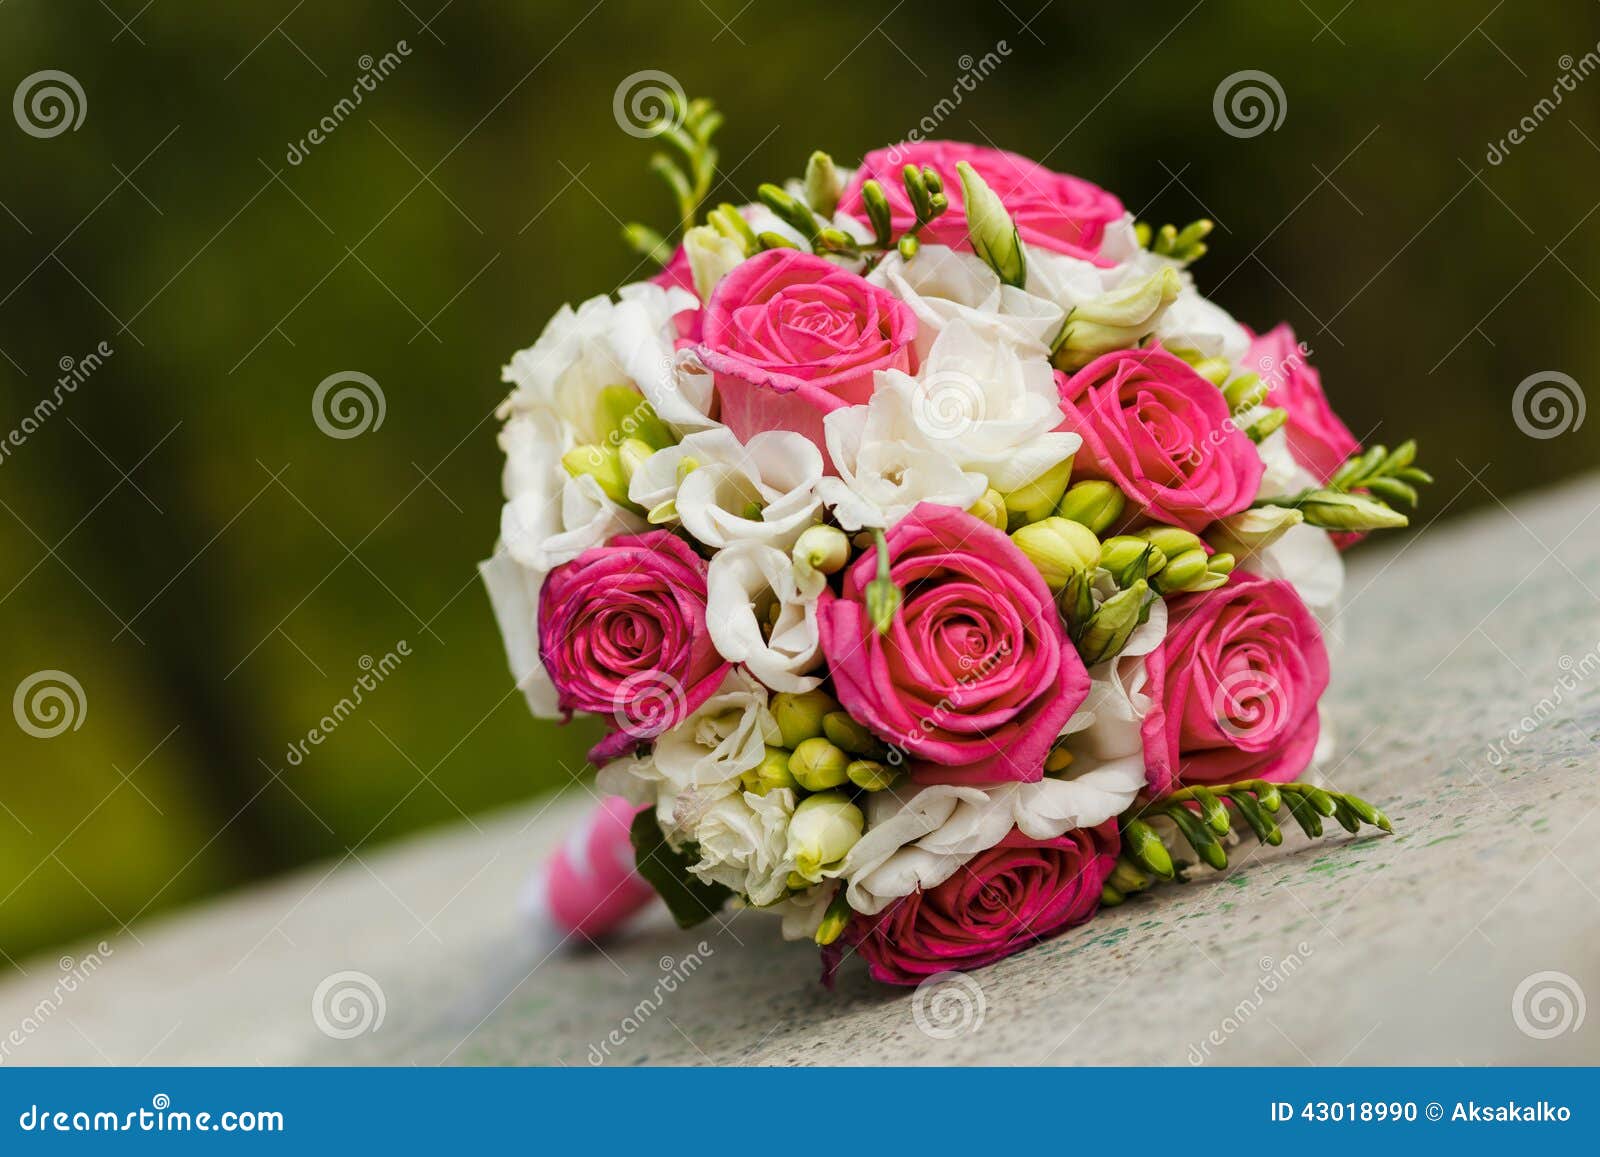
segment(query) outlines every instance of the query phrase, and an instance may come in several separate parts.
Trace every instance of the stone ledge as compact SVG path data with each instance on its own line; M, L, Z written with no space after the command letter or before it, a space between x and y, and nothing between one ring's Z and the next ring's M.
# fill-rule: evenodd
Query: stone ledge
M513 903L524 877L593 801L580 787L489 819L265 884L117 939L105 964L0 1058L10 1064L561 1063L1054 1063L1567 1063L1600 1061L1600 1023L1544 1040L1523 1033L1512 1015L1513 992L1530 973L1558 970L1600 999L1600 679L1561 691L1553 715L1491 763L1489 752L1600 645L1600 477L1444 525L1390 550L1363 549L1352 566L1345 644L1329 701L1345 755L1329 779L1385 807L1399 834L1306 842L1294 832L1280 849L1256 849L1236 870L1131 902L1084 927L975 975L985 1013L980 1027L946 1040L919 1031L909 994L873 987L859 970L848 970L833 993L819 987L815 952L781 942L766 917L748 912L685 934L656 919L602 950L552 950L522 929ZM382 1027L349 1040L330 1039L312 1022L312 994L323 978L346 969L369 974L385 994ZM51 1001L58 965L43 959L0 988L0 1039ZM659 979L697 954L694 975L654 1006Z

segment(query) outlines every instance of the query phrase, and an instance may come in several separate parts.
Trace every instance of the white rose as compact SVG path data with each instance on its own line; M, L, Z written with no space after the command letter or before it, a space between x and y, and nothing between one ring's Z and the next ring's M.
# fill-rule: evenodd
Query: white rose
M722 884L759 906L774 903L784 895L791 866L785 855L788 824L796 806L794 792L788 788L771 790L764 795L745 792L725 796L705 811L685 836L698 846L700 859L689 870L704 882Z
M648 511L672 501L686 531L716 550L744 540L787 549L816 519L821 503L814 490L823 475L822 455L815 445L799 434L786 431L762 431L743 444L724 426L688 435L682 442L650 456L630 480L630 499ZM694 467L680 477L680 465L691 462Z
M1010 342L1045 354L1065 320L1062 307L1044 298L1002 283L987 263L973 254L957 252L944 246L924 245L909 264L892 252L868 275L868 280L887 289L911 307L919 322L914 346L919 358L925 358L944 327L959 320L990 340Z
M946 449L959 467L986 475L988 485L1002 492L1014 491L1072 456L1083 443L1079 434L1054 429L1062 423L1059 389L1051 366L1043 349L1029 350L974 329L963 318L949 322L933 344L917 377L913 416L927 443Z
M875 376L876 389L869 405L839 408L824 417L825 440L838 477L823 478L816 492L832 508L841 525L848 531L891 526L923 500L967 510L984 494L988 484L983 474L963 470L953 459L950 448L929 444L916 425L916 396L920 386L914 378L897 371L879 371Z
M783 692L806 692L820 685L820 677L806 674L818 665L820 654L816 609L817 598L826 584L825 577L812 571L803 583L797 579L793 561L787 552L761 543L741 541L713 555L708 568L706 622L711 637L723 659L742 665L772 690Z
M1182 276L1185 284L1178 297L1161 315L1154 333L1155 339L1168 348L1197 351L1204 357L1220 357L1235 365L1245 359L1250 343L1249 334L1230 314L1201 295L1194 286L1192 277L1185 272Z
M768 707L768 693L762 685L744 671L732 670L717 693L676 727L656 739L648 775L658 781L658 815L666 827L690 827L696 815L716 799L736 791L740 775L758 765L765 756L765 745L779 743L782 737Z

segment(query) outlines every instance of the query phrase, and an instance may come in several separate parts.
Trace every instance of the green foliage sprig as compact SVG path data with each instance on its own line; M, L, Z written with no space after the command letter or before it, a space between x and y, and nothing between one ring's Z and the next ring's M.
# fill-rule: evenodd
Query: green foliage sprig
M1309 524L1331 530L1356 531L1407 526L1410 519L1394 507L1401 505L1415 509L1419 501L1418 486L1433 483L1432 475L1414 465L1418 445L1411 439L1391 450L1379 444L1347 460L1322 487L1307 489L1293 495L1260 499L1252 505L1285 507L1300 510Z
M678 208L679 219L676 231L681 233L694 226L700 207L714 184L718 152L711 140L725 120L709 99L681 100L676 93L668 93L668 113L649 126L651 136L671 147L653 154L649 164L652 171L662 178L673 192ZM640 222L624 225L623 237L636 251L664 266L671 256L670 234L665 236Z
M1102 903L1111 907L1159 882L1181 878L1181 870L1149 820L1160 815L1171 821L1202 863L1220 872L1229 866L1222 839L1232 831L1237 814L1261 842L1276 847L1284 839L1277 817L1285 808L1309 838L1323 835L1323 818L1331 818L1353 835L1364 823L1392 833L1389 817L1359 797L1302 783L1273 784L1259 779L1212 787L1192 786L1129 810L1118 820L1122 838L1122 854L1102 893Z
M1203 241L1214 229L1213 222L1208 219L1199 219L1180 229L1170 223L1154 231L1148 223L1140 222L1135 225L1136 236L1140 244L1154 254L1168 258L1186 266L1197 260L1207 252L1208 247Z

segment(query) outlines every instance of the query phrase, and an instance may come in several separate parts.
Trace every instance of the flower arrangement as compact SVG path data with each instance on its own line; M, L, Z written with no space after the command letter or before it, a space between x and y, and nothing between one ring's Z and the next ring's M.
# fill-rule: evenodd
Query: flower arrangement
M1350 831L1390 822L1366 801L1301 780L1332 747L1320 707L1342 579L1341 549L1368 531L1402 525L1428 475L1414 464L1415 445L1362 447L1329 406L1307 347L1284 325L1256 335L1199 294L1189 268L1205 251L1210 222L1149 229L1097 186L997 149L930 141L870 153L853 172L815 152L799 180L761 186L755 203L700 208L714 177L717 112L702 101L674 103L655 131L669 149L653 162L679 195L681 238L630 225L627 239L663 267L656 276L562 311L504 370L512 390L499 409L506 498L496 552L482 568L519 686L540 717L600 716L608 732L590 753L608 801L540 881L539 900L564 929L598 936L656 892L686 927L733 903L780 913L785 936L815 940L831 964L853 950L878 980L899 985L996 961L1200 863L1220 870L1244 834L1277 845L1284 812L1313 837L1328 818Z

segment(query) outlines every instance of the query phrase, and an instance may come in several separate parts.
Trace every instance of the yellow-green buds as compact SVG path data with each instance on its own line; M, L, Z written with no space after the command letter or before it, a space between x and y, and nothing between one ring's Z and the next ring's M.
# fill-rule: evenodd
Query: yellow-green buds
M633 474L657 451L640 438L625 438L618 448L619 459L624 475L631 481Z
M1074 757L1070 750L1063 744L1057 744L1047 755L1044 762L1044 771L1046 775L1057 775L1069 769L1074 761Z
M1269 391L1269 387L1254 373L1247 373L1227 382L1223 387L1223 393L1232 413L1236 415L1243 413L1263 403Z
M1199 548L1201 544L1200 538L1191 532L1175 526L1151 526L1139 532L1138 536L1153 544L1169 559L1186 551Z
M851 760L845 752L827 739L819 736L804 740L797 745L788 761L788 768L796 783L807 791L817 792L840 786L848 780L847 768Z
M860 809L843 792L829 791L807 797L796 808L788 826L786 856L794 865L791 882L797 877L805 884L815 884L821 880L823 872L835 866L845 857L860 838L864 828L864 817Z
M673 248L658 231L639 223L628 223L623 226L622 235L624 242L642 257L652 260L656 265L664 267L670 262L673 254Z
M802 741L824 735L824 717L831 712L840 711L840 705L823 691L814 690L800 693L781 692L773 696L770 705L770 711L777 724L784 748L795 749Z
M1005 495L1003 499L1008 515L1008 526L1012 529L1040 520L1053 514L1064 494L1071 477L1073 458L1069 457L1017 489Z
M1099 565L1101 552L1099 541L1093 533L1081 523L1057 516L1053 516L1020 528L1011 535L1012 542L1036 566L1051 592L1060 593L1074 573L1093 569Z
M877 561L875 578L867 584L865 591L865 604L869 619L879 634L886 634L890 629L903 599L903 593L893 581L888 547L884 532L880 529L873 531Z
M788 767L791 754L787 749L766 745L763 762L740 776L740 783L743 790L759 796L780 788L795 788L796 782Z
M1142 222L1136 225L1136 235L1140 243L1153 253L1186 265L1196 260L1208 250L1203 240L1212 232L1213 224L1209 219L1199 219L1180 230L1170 223L1153 232L1150 226Z
M886 754L887 747L865 727L842 710L828 713L823 720L823 732L828 740L851 755L879 758Z
M1151 825L1141 820L1135 820L1124 825L1122 832L1122 845L1124 852L1145 869L1162 878L1171 879L1174 874L1174 865L1169 852L1159 835Z
M753 255L760 250L760 243L755 233L736 207L729 203L723 202L707 214L707 224L716 229L721 235L739 242L747 255Z
M847 776L850 782L869 793L890 788L898 777L898 772L877 761L861 759L850 762L847 771Z
M1104 601L1089 617L1076 641L1078 650L1085 665L1090 667L1113 657L1122 650L1144 613L1150 585L1142 577Z
M1167 564L1166 555L1147 539L1134 535L1119 535L1105 540L1101 545L1101 566L1109 571L1117 585L1125 587L1137 580L1159 571Z
M1300 501L1298 506L1308 523L1330 530L1357 531L1403 527L1409 524L1407 517L1379 501L1359 494L1345 493L1329 490L1312 491Z
M987 262L1004 283L1020 288L1026 283L1026 266L1024 250L1013 221L1001 200L967 161L958 161L956 167L962 183L969 235L974 253Z
M1237 559L1243 559L1277 541L1290 529L1304 521L1304 515L1299 509L1269 505L1250 508L1217 521L1210 529L1206 537L1208 542L1215 550L1228 553Z
M874 242L878 248L886 248L890 243L892 232L892 219L890 206L881 184L875 180L866 180L861 191L864 207L874 231Z
M973 506L968 509L967 513L1002 531L1007 528L1007 514L1004 497L999 491L989 487L985 493Z
M820 227L815 216L809 207L775 184L763 183L757 189L758 198L784 222L793 228L805 238L808 244L816 240Z
M572 477L580 478L586 475L594 478L605 496L622 505L629 504L628 492L629 474L623 464L619 448L613 445L586 444L573 447L562 458L562 465Z
M1110 481L1088 480L1071 485L1064 493L1056 509L1057 515L1081 524L1097 535L1102 534L1122 516L1127 501L1120 489Z
M1288 418L1288 411L1280 407L1262 409L1256 417L1243 427L1243 432L1254 442L1259 444L1285 424Z
M819 524L809 528L800 535L795 544L792 555L797 572L804 578L812 573L833 574L842 568L848 560L850 551L849 539L842 531L834 527Z
M830 155L817 150L811 154L806 167L803 181L805 199L814 212L824 218L831 218L835 212L843 187L843 183Z
M845 887L841 883L828 906L814 936L815 943L820 946L825 946L836 941L848 925L852 912L847 902Z
M695 293L703 301L708 301L717 284L747 257L743 240L726 235L711 225L699 225L687 230L683 237L683 248L689 262Z
M677 439L669 427L658 416L652 405L633 386L611 385L597 391L594 414L596 434L602 439L616 445L624 438L635 437L657 450L677 444Z
M1079 369L1104 353L1133 346L1154 330L1161 316L1179 295L1183 284L1176 270L1164 265L1159 271L1140 282L1114 290L1076 306L1069 314L1056 343L1053 355L1056 368L1071 370Z

